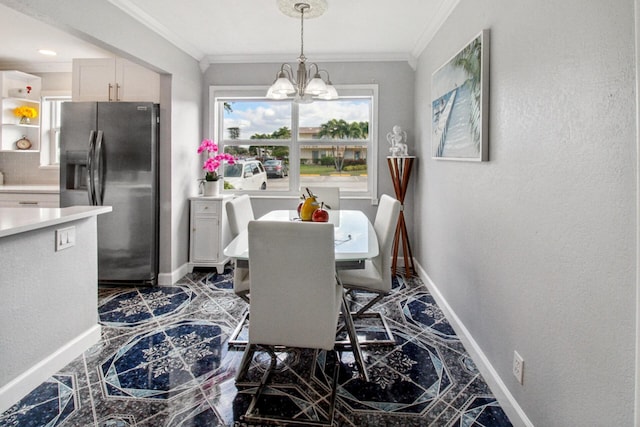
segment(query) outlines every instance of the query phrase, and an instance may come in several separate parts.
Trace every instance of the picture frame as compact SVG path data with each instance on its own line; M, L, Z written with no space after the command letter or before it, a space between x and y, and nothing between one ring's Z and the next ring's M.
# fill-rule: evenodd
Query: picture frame
M473 161L488 161L488 141L489 87L489 49L490 30L485 28L443 65L433 72L431 85L432 101L432 135L431 144L432 158L442 160Z

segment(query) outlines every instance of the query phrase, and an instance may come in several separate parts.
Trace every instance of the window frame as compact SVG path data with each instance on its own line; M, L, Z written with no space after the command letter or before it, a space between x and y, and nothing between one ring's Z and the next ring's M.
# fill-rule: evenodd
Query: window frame
M378 132L378 84L353 84L349 85L335 85L341 97L371 97L371 116L369 128L369 137L366 142L367 148L367 191L341 192L341 198L358 199L371 199L373 203L377 200L378 154L379 149ZM285 191L233 191L267 198L300 197L300 146L312 145L319 140L312 139L298 139L299 123L299 108L298 104L291 102L291 138L279 140L240 139L237 145L247 145L249 140L252 146L270 146L275 145L284 146L289 149L289 190ZM226 99L272 101L265 96L269 86L224 86L210 85L209 90L209 104L208 125L209 137L217 142L222 152L225 148L225 131L220 125L223 121L224 109L219 107L218 100L222 101ZM324 145L354 145L354 140L323 140Z
M56 136L60 131L60 127L53 127L54 116L62 114L57 107L51 109L52 101L72 102L71 94L65 92L63 93L54 93L42 94L40 102L41 106L40 110L42 115L40 133L40 168L45 169L55 169L59 168L59 159L55 157L56 149Z

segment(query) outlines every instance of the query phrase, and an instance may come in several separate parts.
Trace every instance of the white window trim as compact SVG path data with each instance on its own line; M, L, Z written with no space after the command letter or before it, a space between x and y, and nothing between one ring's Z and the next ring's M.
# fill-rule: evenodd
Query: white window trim
M51 137L51 111L47 109L47 117L42 117L42 120L40 132L40 169L59 169L59 163L56 163L53 158L53 154L55 151L55 139ZM67 91L49 91L41 93L41 106L44 106L46 99L58 99L63 98L71 102L71 93ZM47 124L45 126L45 119ZM41 110L45 111L42 107Z
M340 198L359 199L370 199L373 204L377 204L378 162L379 141L378 136L378 108L379 100L377 84L355 84L351 85L334 85L342 96L354 96L369 95L373 97L369 135L370 145L367 150L367 192L343 192ZM223 113L216 103L216 99L228 97L264 98L269 86L221 86L211 85L209 89L209 113L207 118L208 124L208 137L218 142L223 141L223 129L218 129L218 124L222 122ZM290 191L273 192L265 191L247 191L253 196L272 198L299 197L299 161L289 162L290 180ZM294 153L294 138L290 140L279 142L278 145L285 145L289 147L289 152ZM273 141L265 140L251 140L251 145L273 145ZM297 135L298 123L295 119L291 125L292 135ZM298 105L292 102L292 115L298 118L297 111ZM298 153L294 157L298 160Z

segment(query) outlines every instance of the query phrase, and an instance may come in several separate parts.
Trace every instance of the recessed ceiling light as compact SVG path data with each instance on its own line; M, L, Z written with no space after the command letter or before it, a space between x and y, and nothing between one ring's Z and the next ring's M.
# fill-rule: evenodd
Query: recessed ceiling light
M54 51L45 49L40 49L38 52L41 54L49 56L55 56L58 54Z

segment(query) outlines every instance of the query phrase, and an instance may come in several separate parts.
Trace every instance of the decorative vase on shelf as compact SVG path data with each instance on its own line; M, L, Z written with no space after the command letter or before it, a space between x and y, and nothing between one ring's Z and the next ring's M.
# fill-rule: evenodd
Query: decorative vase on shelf
M30 118L26 116L22 116L18 124L27 125L31 124L31 120Z
M203 195L207 197L218 196L219 194L219 180L215 180L217 181L203 181L204 185L203 191Z

